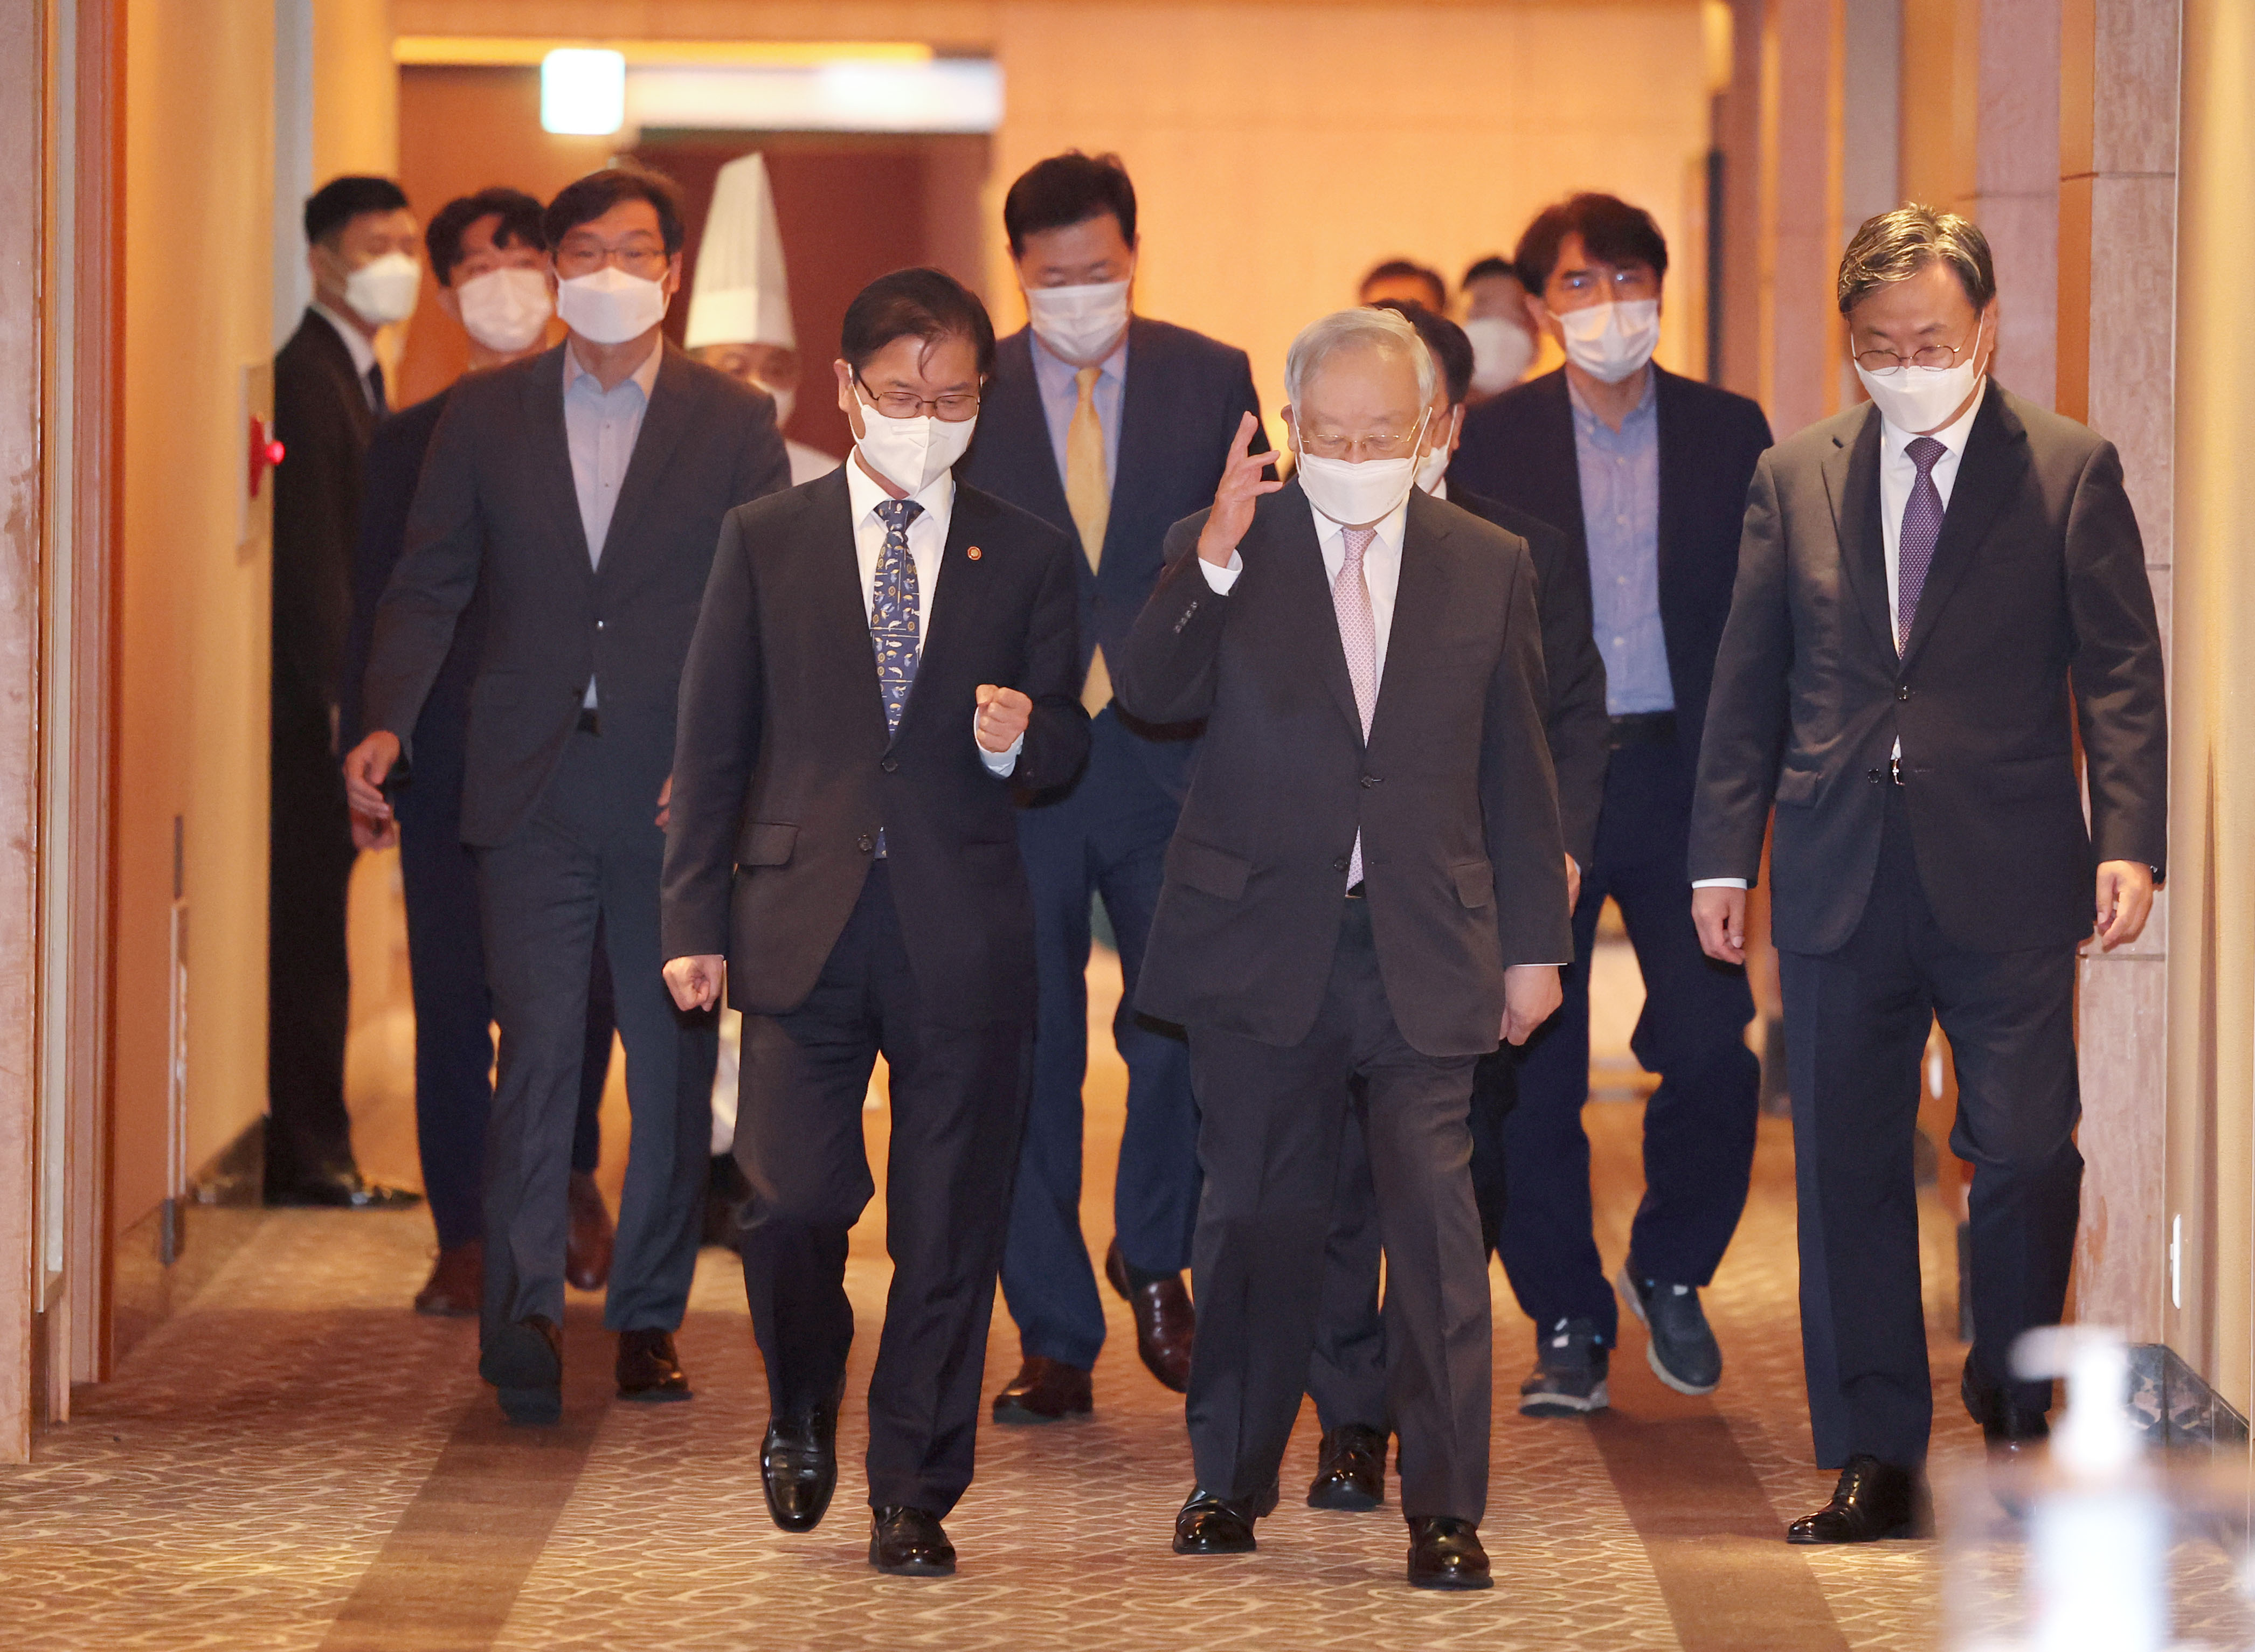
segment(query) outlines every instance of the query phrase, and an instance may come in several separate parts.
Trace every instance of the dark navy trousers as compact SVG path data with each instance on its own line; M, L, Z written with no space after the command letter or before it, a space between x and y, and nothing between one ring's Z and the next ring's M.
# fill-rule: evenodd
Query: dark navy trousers
M1080 1223L1083 1146L1082 1088L1088 1054L1085 971L1090 956L1092 894L1101 897L1118 945L1126 989L1112 1032L1129 1073L1127 1112L1113 1192L1114 1232L1126 1262L1145 1273L1174 1274L1188 1267L1200 1186L1188 1046L1179 1030L1138 1017L1132 1004L1180 801L1156 776L1154 755L1108 707L1094 718L1089 764L1071 789L1019 809L1019 838L1035 905L1038 969L1033 1092L1018 1170L1001 1275L1007 1305L1020 1330L1023 1352L1089 1369L1106 1338L1102 1306Z

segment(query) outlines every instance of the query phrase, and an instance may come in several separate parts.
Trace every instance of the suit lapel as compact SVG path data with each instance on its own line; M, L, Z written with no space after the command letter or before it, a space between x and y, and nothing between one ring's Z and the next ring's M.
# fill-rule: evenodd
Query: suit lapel
M2025 429L2003 404L2003 389L1991 381L1969 435L1903 656L1906 669L1915 659L2006 500L2013 494L2028 461Z
M1875 410L1870 411L1852 439L1836 446L1821 466L1833 515L1844 580L1865 618L1875 645L1889 658L1895 653L1880 512L1880 422Z
M559 346L537 359L523 381L525 425L530 436L528 448L542 494L551 503L558 538L582 578L593 579L593 567L579 507L565 417L563 396L565 346Z
M698 386L685 360L662 341L660 366L614 510L603 557L603 568L612 566L614 553L626 550L637 536L636 529L651 510L660 484L693 421Z
M881 741L885 736L884 710L861 581L854 523L845 469L842 466L806 486L804 528L809 545L804 570L808 584L808 628L813 634L837 636L845 679L853 682Z
M1420 642L1439 634L1449 598L1449 584L1444 563L1444 542L1450 534L1445 509L1427 508L1431 502L1420 492L1414 492L1404 528L1396 594L1372 726L1373 744L1381 733L1389 701L1412 697L1421 662Z
M1107 522L1106 552L1107 562L1117 528L1128 514L1119 508L1120 498L1133 489L1133 480L1152 474L1159 468L1165 415L1171 402L1164 379L1166 364L1163 354L1154 346L1149 331L1141 321L1131 318L1120 415L1120 429L1110 492L1114 505Z
M1556 480L1556 507L1550 511L1536 510L1535 514L1564 531L1586 556L1586 527L1581 495L1578 455L1570 391L1563 367L1537 382L1545 410L1540 425L1544 452L1531 468Z
M1075 530L1057 467L1032 354L1032 337L1029 328L1003 340L998 347L994 388L982 411L980 438L997 452L1001 468L1017 468L1019 497L1029 510L1070 534Z
M1654 410L1657 458L1657 576L1663 590L1668 583L1672 548L1679 542L1686 502L1692 496L1697 453L1695 434L1687 423L1687 413L1675 377L1654 365Z

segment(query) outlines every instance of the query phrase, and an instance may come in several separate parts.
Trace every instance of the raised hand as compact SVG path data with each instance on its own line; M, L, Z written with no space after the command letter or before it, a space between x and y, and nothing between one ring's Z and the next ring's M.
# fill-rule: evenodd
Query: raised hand
M1226 567L1253 522L1258 497L1277 491L1284 484L1263 477L1262 471L1275 462L1274 454L1252 452L1249 444L1259 424L1255 414L1245 412L1231 447L1212 511L1197 542L1198 556L1217 567Z

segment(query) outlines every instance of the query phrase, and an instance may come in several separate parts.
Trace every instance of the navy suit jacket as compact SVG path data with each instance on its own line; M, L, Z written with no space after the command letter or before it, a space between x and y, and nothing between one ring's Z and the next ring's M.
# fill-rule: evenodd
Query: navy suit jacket
M1024 328L999 342L994 373L983 392L978 433L958 473L961 480L1042 518L1071 537L1078 555L1079 667L1084 676L1095 648L1101 646L1115 677L1129 632L1160 578L1166 531L1177 521L1211 505L1241 416L1260 409L1246 353L1191 330L1138 316L1130 321L1116 463L1099 571L1091 569L1070 512L1035 374L1030 332ZM1147 739L1142 746L1161 784L1179 798L1187 786L1187 765L1194 749L1188 730L1145 730L1138 732L1174 737ZM1252 447L1267 452L1266 434L1256 425Z
M352 570L352 619L341 688L341 749L349 751L365 734L362 690L377 607L403 549L409 512L429 444L453 392L453 386L389 417L378 425L364 460L362 496ZM413 733L418 772L460 774L469 687L484 629L483 602L475 597L457 625L454 643L431 690Z
M1770 430L1760 406L1747 398L1655 368L1659 459L1659 593L1681 751L1688 767L1695 765L1723 631L1729 616L1750 485L1760 455L1772 444ZM1586 579L1588 556L1571 404L1563 368L1471 409L1449 476L1451 486L1521 509L1563 530Z

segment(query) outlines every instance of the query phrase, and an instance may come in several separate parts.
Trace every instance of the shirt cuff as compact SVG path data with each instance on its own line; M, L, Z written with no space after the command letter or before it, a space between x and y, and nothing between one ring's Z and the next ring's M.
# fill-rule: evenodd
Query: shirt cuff
M1722 878L1694 880L1690 886L1695 888L1718 887L1734 888L1744 891L1749 888L1749 881L1742 878Z
M974 710L973 728L974 746L982 764L990 774L999 778L1007 778L1012 774L1023 747L1024 737L1022 733L1003 752L996 752L987 749L976 739L977 714Z
M1216 594L1228 594L1243 569L1241 556L1233 548L1227 566L1218 567L1202 557L1198 558L1199 568L1210 587Z

